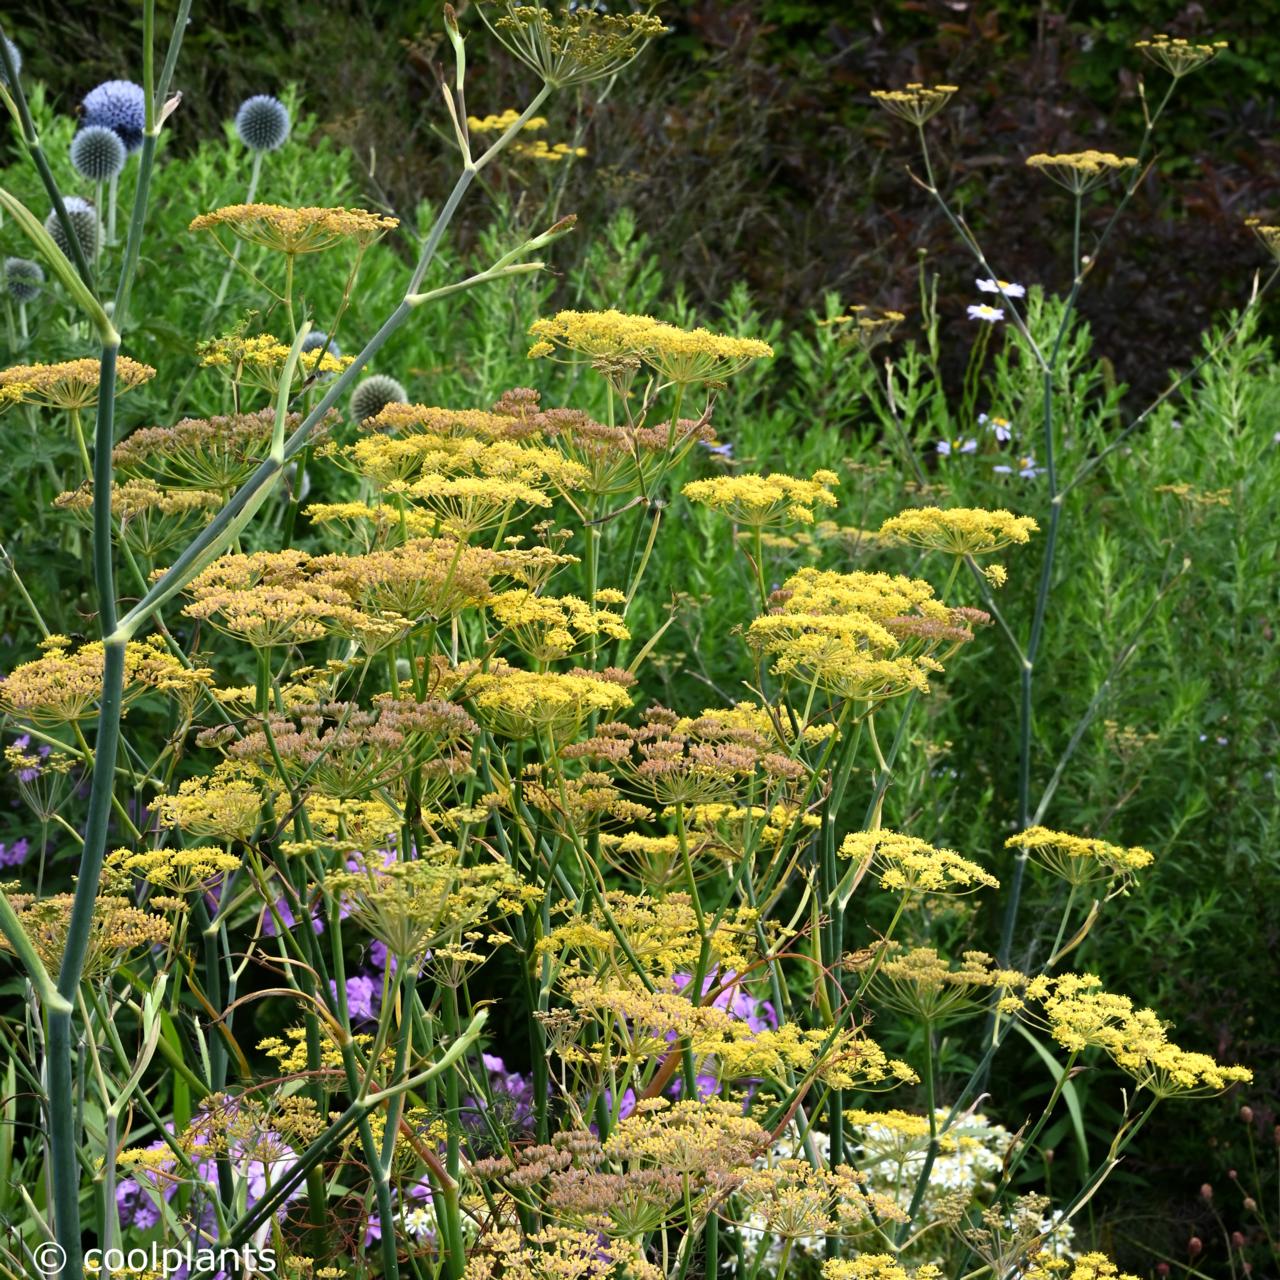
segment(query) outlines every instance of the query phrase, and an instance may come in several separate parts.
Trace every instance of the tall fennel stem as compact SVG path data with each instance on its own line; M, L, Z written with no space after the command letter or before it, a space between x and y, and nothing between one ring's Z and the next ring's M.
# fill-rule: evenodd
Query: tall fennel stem
M48 1120L51 1192L57 1241L65 1252L69 1274L78 1274L83 1268L79 1206L79 1178L71 1053L73 1005L84 967L107 837L119 740L125 653L125 640L116 637L116 603L114 586L111 493L117 343L102 347L94 453L93 552L95 582L101 630L104 637L104 666L90 799L80 868L57 986L67 1007L47 1010L46 1070L49 1092Z
M1036 659L1043 634L1052 580L1062 507L1062 495L1058 492L1053 417L1053 380L1059 343L1055 343L1050 365L1043 375L1043 421L1046 473L1051 502L1048 528L1030 635L1023 652L1020 676L1020 706L1018 784L1019 829L1024 830L1031 824L1030 773L1032 742L1033 683ZM1023 850L1015 859L1003 916L998 957L1001 967L1008 967L1019 908L1027 857Z

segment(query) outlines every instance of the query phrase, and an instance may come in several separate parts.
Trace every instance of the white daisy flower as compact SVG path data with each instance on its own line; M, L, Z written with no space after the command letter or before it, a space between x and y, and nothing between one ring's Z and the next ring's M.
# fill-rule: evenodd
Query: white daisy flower
M976 284L978 289L984 293L999 294L1009 298L1021 298L1025 296L1025 287L1016 283L992 279L977 279Z

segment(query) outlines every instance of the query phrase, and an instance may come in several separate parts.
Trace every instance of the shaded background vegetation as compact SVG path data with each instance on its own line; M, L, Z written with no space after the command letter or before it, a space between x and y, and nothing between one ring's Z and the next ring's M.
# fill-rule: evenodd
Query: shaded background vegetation
M959 84L964 92L933 128L939 160L971 225L993 247L1004 277L1059 288L1071 278L1067 203L1060 190L1026 172L1019 158L1033 153L1094 147L1131 151L1142 125L1131 39L1156 30L1229 38L1232 46L1213 73L1186 81L1160 139L1160 155L1087 293L1083 310L1121 379L1143 394L1159 390L1167 368L1184 363L1211 317L1239 300L1259 259L1242 219L1280 201L1276 108L1280 45L1272 35L1280 4L1207 6L1154 0L1038 5L1028 0L898 0L670 0L661 7L672 31L611 96L561 101L550 127L566 137L578 126L592 155L568 175L560 205L598 224L620 206L635 209L640 227L659 237L669 285L683 285L695 303L718 303L733 282L744 280L765 312L795 320L827 291L912 311L919 252L940 272L944 315L970 294L970 264L940 215L927 208L904 165L914 155L908 129L874 108L868 90L917 78ZM172 140L179 149L217 130L245 95L296 82L322 133L354 147L368 188L398 210L444 194L452 178L438 146L444 119L436 84L440 37L435 4L362 0L220 0L197 6L177 82L185 97ZM4 0L0 12L39 36L23 41L31 71L73 103L103 77L138 75L139 9L127 1L46 0L37 6ZM481 115L526 99L528 76L489 41L474 40L469 108Z
M907 332L919 336L919 255L939 274L941 315L958 318L973 298L971 261L904 167L915 162L911 131L873 107L868 90L917 78L961 84L963 92L931 128L939 171L1005 278L1061 291L1070 279L1068 203L1062 192L1023 169L1025 154L1090 147L1132 152L1143 123L1131 39L1156 30L1232 41L1216 68L1186 81L1160 134L1158 157L1081 300L1108 381L1127 385L1129 406L1141 406L1198 353L1203 330L1246 296L1262 258L1243 218L1280 209L1276 102L1280 71L1277 0L1219 13L1192 3L1036 5L1025 0L820 3L801 0L673 0L662 8L672 31L612 93L557 104L548 136L581 139L591 154L566 172L491 175L514 218L543 219L548 198L599 233L619 210L629 209L662 265L662 290L712 317L740 282L764 321L800 331L827 291L907 311ZM1237 731L1182 843L1182 866L1200 874L1180 886L1166 873L1156 895L1128 904L1125 925L1141 923L1142 943L1118 966L1119 935L1103 971L1136 990L1157 991L1187 1040L1252 1063L1262 1076L1254 1102L1260 1132L1270 1141L1277 1067L1275 859L1275 702L1249 665L1268 662L1274 598L1275 548L1253 557L1272 584L1239 593L1240 636L1223 681L1197 709ZM355 166L340 201L384 204L410 222L419 199L440 200L454 178L435 78L440 53L436 4L199 2L177 79L185 97L168 145L177 156L216 136L244 96L294 84L319 136L351 148ZM1214 1230L1195 1189L1245 1158L1231 1103L1162 1114L1158 1132L1116 1181L1129 1189L1127 1248L1136 1239L1175 1251L1191 1232ZM139 7L130 0L86 6L74 0L0 1L0 15L21 38L28 68L65 112L104 77L138 77ZM1159 661L1141 669L1130 711L1194 650L1196 671L1216 663L1212 565L1181 598ZM485 39L473 40L469 108L478 115L521 104L532 91L526 74ZM1007 757L1008 710L993 676L957 696L956 719L972 727L975 760ZM1122 829L1135 842L1167 825L1170 789L1154 786L1130 805ZM867 427L856 378L811 412L826 428ZM783 344L769 376L775 401L799 398L819 382ZM1012 780L991 777L975 819L997 826L1011 808ZM459 252L473 248L492 223L479 202L457 224ZM1098 522L1134 515L1120 482L1095 508ZM620 252L616 302L636 297L637 258ZM583 271L591 236L556 253L567 278ZM959 384L967 343L943 343L944 374ZM1062 807L1085 812L1103 788L1086 778ZM1258 392L1257 422L1279 413L1280 393L1270 384ZM1165 781L1196 773L1172 748L1160 764ZM597 276L592 301L609 304L609 278ZM1065 636L1060 660L1090 665ZM438 366L412 369L428 384Z

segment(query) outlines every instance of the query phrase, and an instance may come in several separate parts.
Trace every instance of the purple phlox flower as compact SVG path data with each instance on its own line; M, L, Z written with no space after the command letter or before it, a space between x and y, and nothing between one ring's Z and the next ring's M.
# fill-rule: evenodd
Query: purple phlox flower
M347 979L345 984L348 1013L353 1024L376 1020L381 1002L381 983L365 975L357 975ZM330 989L336 1005L337 999L337 981L330 978Z
M29 783L35 780L40 776L41 770L38 764L16 770L19 783ZM23 734L15 738L12 745L26 754L31 744L30 734ZM52 753L52 747L48 744L40 744L36 747L35 754L41 760L45 759Z
M705 1101L720 1094L720 1083L717 1075L700 1073L695 1076L695 1092L699 1101ZM677 1075L672 1081L672 1085L668 1092L674 1097L682 1097L684 1093L684 1084L682 1076Z
M997 415L990 415L983 413L978 415L979 424L987 427L994 435L997 441L1003 443L1009 441L1012 437L1011 425L1008 419Z
M481 1053L481 1064L486 1074L489 1087L489 1097L482 1100L469 1096L460 1107L460 1119L464 1126L479 1138L489 1131L481 1112L486 1113L510 1134L523 1134L533 1126L535 1112L535 1099L531 1080L519 1073L507 1070L503 1058L487 1053Z
M276 901L276 913L265 907L262 913L262 931L264 936L273 937L277 935L276 914L286 929L292 929L298 922L288 896L281 896ZM313 931L318 934L324 933L325 924L318 901L309 909Z
M1016 472L1020 477L1028 479L1033 478L1040 474L1041 469L1037 465L1033 457L1025 456L1017 459L1016 464L998 464L993 467L993 472L1003 474L1012 474Z
M1004 312L1002 308L984 304L970 304L967 309L968 319L994 324L1004 319Z
M17 867L24 864L29 854L30 849L29 840L24 836L9 845L0 843L0 867Z
M948 457L954 454L971 454L976 452L978 445L976 438L969 439L957 439L953 441L943 440L936 443L936 452L943 457Z
M754 1033L778 1027L776 1012L771 1003L757 998L744 988L740 977L735 971L727 971L722 975L716 970L705 977L702 986L703 1002L710 991L716 990L712 1005L747 1023ZM673 980L677 991L685 994L692 981L692 974L677 973Z

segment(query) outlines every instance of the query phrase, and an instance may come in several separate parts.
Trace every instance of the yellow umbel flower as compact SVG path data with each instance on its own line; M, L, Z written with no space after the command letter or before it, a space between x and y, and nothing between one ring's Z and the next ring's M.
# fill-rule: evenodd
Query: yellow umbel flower
M470 679L467 690L481 722L493 732L512 739L528 739L544 732L558 742L574 737L590 716L616 714L630 705L631 699L624 685L601 674L585 672L561 673L523 671L503 666L490 672L476 674Z
M358 858L355 870L328 873L324 892L341 902L355 920L399 958L421 961L427 952L460 944L478 929L520 910L542 896L542 890L524 882L506 862L490 862L470 867L459 865L457 851L441 845L410 861L387 861L380 851Z
M853 304L842 314L816 321L819 327L833 329L838 337L849 340L866 351L892 339L897 329L906 319L905 314L896 310L872 307L865 304Z
M145 948L169 945L173 930L172 923L163 916L137 906L127 897L103 894L94 901L84 969L85 979L98 978L112 970L132 953ZM33 895L8 893L7 897L23 928L47 970L56 974L61 964L70 926L74 896L68 893L37 898ZM0 950L8 951L12 948L6 936L0 936Z
M514 158L543 163L558 163L569 157L584 157L589 154L588 149L581 146L572 146L564 142L549 144L543 139L538 139L530 143L515 142L509 148L510 155Z
M1216 57L1228 46L1228 41L1194 42L1160 33L1150 38L1135 41L1134 46L1146 57L1169 72L1176 80L1200 68Z
M247 383L275 395L291 351L291 347L269 334L248 335L229 335L197 344L200 367L214 368L228 377L233 384ZM295 366L293 386L314 375L341 372L351 365L354 356L333 356L327 349L319 348L301 354Z
M872 987L880 1004L938 1027L966 1015L993 989L1021 990L1029 980L1017 971L998 969L991 955L978 951L964 951L958 963L949 961L931 947L905 947L894 940L853 956L851 967L858 971L873 970Z
M587 1230L558 1226L548 1227L525 1236L515 1229L503 1228L487 1230L467 1256L463 1280L567 1280L663 1280L664 1272L646 1259L639 1245L624 1237L604 1239L597 1227L601 1215L597 1212L591 1216L592 1228Z
M74 722L94 716L103 678L104 646L98 641L87 643L71 652L69 638L55 634L42 642L44 657L19 665L0 684L0 706L19 720L35 724L54 725ZM146 641L130 642L125 647L123 700L126 707L147 692L159 692L175 697L181 706L188 709L199 691L211 684L211 670L185 667L165 649L161 637L149 637Z
M0 399L13 403L25 403L40 407L81 410L97 404L101 366L97 359L84 358L59 363L14 366L0 373ZM116 362L116 396L120 395L148 381L156 375L156 369L124 356L118 356Z
M224 764L217 767L212 774L183 781L175 794L159 797L151 807L162 825L178 827L196 837L247 841L256 829L264 802L261 787Z
M1132 881L1137 873L1154 864L1154 855L1142 847L1124 847L1095 838L1079 836L1035 825L1006 840L1005 848L1023 848L1035 860L1074 886L1080 886L1101 881L1119 880L1125 886Z
M1139 159L1091 149L1082 152L1053 154L1039 153L1026 158L1027 166L1036 169L1076 195L1080 195L1103 183L1110 176L1136 167Z
M470 114L467 118L469 132L478 134L504 133L518 122L520 113L513 109L509 108L500 113L487 115L481 118ZM547 118L539 116L534 116L525 121L521 128L523 132L538 132L547 126Z
M512 590L493 596L487 607L501 627L509 633L515 646L535 662L548 662L563 658L599 640L625 640L630 638L630 632L620 616L607 609L595 609L577 597L551 597L538 595L527 590Z
M347 241L353 242L363 249L400 224L397 219L358 210L310 207L290 208L276 205L255 203L227 206L195 218L188 228L192 231L208 230L215 233L224 226L241 240L292 256L323 251Z
M777 1239L797 1241L809 1249L820 1249L827 1236L862 1233L870 1223L907 1222L907 1214L889 1197L868 1187L866 1175L844 1164L832 1169L812 1166L807 1159L777 1158L745 1175L734 1196L746 1209L746 1221L739 1224L753 1231L764 1230Z
M125 872L158 888L181 894L203 891L224 875L240 867L241 859L216 846L196 846L188 848L164 848L134 852L128 849L117 849L106 860L109 869Z
M999 888L999 881L973 862L948 849L938 849L922 840L888 830L851 833L845 837L840 847L840 856L869 864L878 872L881 887L908 895L925 894L964 894L983 888Z
M719 382L746 367L753 360L773 356L773 349L766 343L753 339L717 335L701 328L687 331L647 316L630 315L611 310L600 312L561 311L549 319L538 319L529 330L539 340L528 352L531 358L549 355L558 347L585 356L594 361L638 361L649 365L668 381L682 385L703 382Z
M551 930L536 946L537 953L555 955L564 967L565 974L610 972L625 979L636 962L649 978L669 981L682 972L687 983L703 952L703 933L689 895L671 894L659 899L613 891L604 894L611 924L599 908ZM750 968L757 956L755 929L758 913L751 908L741 907L726 913L707 941L705 973L736 972Z
M753 620L748 630L748 641L775 658L772 670L797 687L810 686L840 698L873 703L911 691L928 692L928 675L942 670L941 660L972 638L972 622L987 619L985 614L948 609L934 598L928 582L883 574L841 573L808 568L792 576L774 596L778 608Z
M916 82L908 84L901 90L874 90L871 95L881 107L893 114L919 127L944 108L958 90L958 86L942 84L929 86Z
M943 1273L937 1265L926 1263L909 1270L893 1255L864 1253L852 1259L836 1258L825 1261L822 1266L822 1280L942 1280Z
M137 477L112 485L111 513L119 522L122 536L135 552L152 559L177 543L189 541L194 525L208 522L223 504L222 495L213 492L190 489L163 489L147 477ZM59 494L54 501L55 508L70 512L85 527L91 526L93 505L93 485L87 482L75 490Z
M717 477L685 483L682 494L691 501L705 505L728 516L737 524L760 528L783 524L789 520L807 524L814 524L816 508L836 506L837 498L831 489L840 482L836 473L819 469L809 481L776 472L766 476L754 474Z
M1219 1093L1235 1083L1251 1081L1253 1072L1241 1066L1223 1066L1208 1055L1181 1049L1167 1039L1167 1025L1150 1009L1137 1009L1128 997L1106 991L1095 974L1064 973L1056 978L1035 978L1027 985L1023 1014L1049 1031L1053 1039L1075 1054L1094 1047L1102 1049L1143 1088L1148 1089L1159 1098L1184 1097Z
M1013 515L1005 509L953 508L944 510L936 507L908 509L884 521L879 531L880 535L906 545L964 556L989 554L1015 544L1025 544L1039 527L1033 518Z

